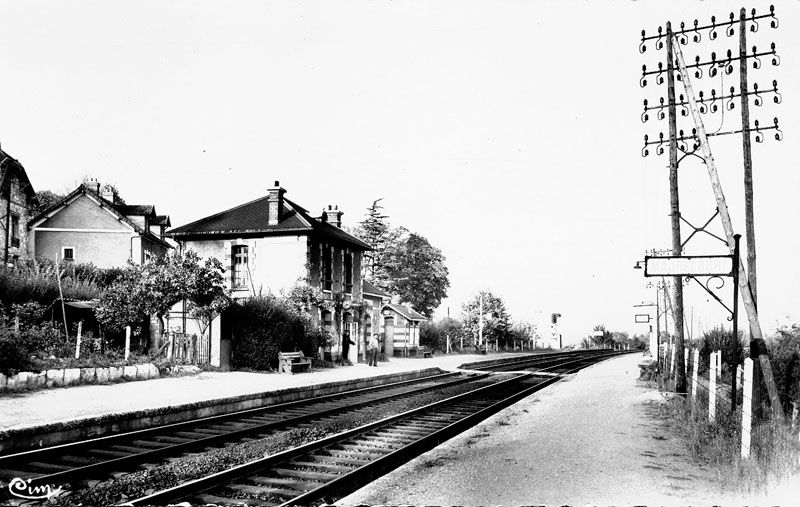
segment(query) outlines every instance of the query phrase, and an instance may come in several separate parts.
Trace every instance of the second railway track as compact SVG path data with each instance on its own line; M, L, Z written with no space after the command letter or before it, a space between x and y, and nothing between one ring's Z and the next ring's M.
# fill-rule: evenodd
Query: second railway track
M563 376L617 354L609 352L562 357L544 368L545 372L558 374L544 378L533 373L524 373L505 378L470 391L307 444L133 500L128 505L140 506L184 502L193 504L244 505L311 505L324 501L329 503L342 497L523 398L559 380Z

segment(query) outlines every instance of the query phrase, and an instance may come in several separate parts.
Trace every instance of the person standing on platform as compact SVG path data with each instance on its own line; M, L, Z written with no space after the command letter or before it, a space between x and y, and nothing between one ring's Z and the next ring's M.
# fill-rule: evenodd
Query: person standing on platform
M355 343L351 340L349 331L345 330L342 336L342 349L341 360L343 365L347 364L351 364L349 360L349 351L350 345L355 345Z
M368 347L369 349L369 366L377 366L377 360L379 352L379 343L377 334L373 334L373 335L369 341Z

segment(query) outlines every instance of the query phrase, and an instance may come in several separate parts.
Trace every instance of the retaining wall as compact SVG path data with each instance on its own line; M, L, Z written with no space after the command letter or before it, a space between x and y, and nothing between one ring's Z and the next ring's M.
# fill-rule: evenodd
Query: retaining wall
M0 372L0 392L13 392L53 387L57 387L96 383L104 383L135 380L143 380L159 377L159 370L154 364L149 363L135 365L92 368L73 368L44 370L38 373L30 372L20 372L9 377Z

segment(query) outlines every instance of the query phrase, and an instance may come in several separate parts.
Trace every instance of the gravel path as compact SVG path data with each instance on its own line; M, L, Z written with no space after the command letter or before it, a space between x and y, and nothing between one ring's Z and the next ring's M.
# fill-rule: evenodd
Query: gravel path
M470 430L416 459L338 502L342 506L365 504L416 505L591 505L686 505L743 504L742 500L728 497L717 487L714 472L692 462L681 442L671 436L655 416L654 404L661 402L661 394L637 380L639 355L631 354L595 365L510 407Z

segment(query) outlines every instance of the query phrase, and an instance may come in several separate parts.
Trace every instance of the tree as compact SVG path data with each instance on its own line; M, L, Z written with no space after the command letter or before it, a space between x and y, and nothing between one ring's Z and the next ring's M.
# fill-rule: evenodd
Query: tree
M430 318L434 311L446 296L449 285L448 270L444 263L445 259L440 250L432 246L425 237L412 232L408 237L394 248L391 263L388 270L391 291L399 296L400 300L411 304L417 311Z
M435 322L429 321L423 322L420 328L420 344L436 349L447 352L447 339L450 339L451 348L458 348L460 344L460 338L463 332L463 324L454 318L446 317Z
M128 265L111 285L106 289L95 309L97 320L107 329L114 331L121 331L127 326L135 328L141 324L148 314L149 304L146 292L142 290L142 274L140 269L133 265Z
M521 344L526 342L533 346L535 339L539 338L538 331L536 325L526 322L520 322L515 324L511 327L510 334L510 339L512 340L512 344L518 341Z
M488 291L482 291L463 305L463 323L466 336L473 336L474 345L478 345L480 312L481 294L483 295L483 336L485 340L498 340L505 346L509 336L510 326L510 319L503 300Z
M191 250L185 253L173 252L141 265L129 265L103 295L95 311L98 319L104 326L114 330L120 330L127 326L136 326L153 313L163 322L163 318L173 305L183 300L188 301L187 309L192 317L196 319L203 335L213 319L231 303L224 286L222 274L224 270L220 261L214 258L207 259L201 263L199 256Z
M355 231L356 235L369 245L373 249L364 259L365 276L367 280L382 288L387 289L388 275L386 271L388 260L387 246L389 242L390 228L388 221L388 216L383 214L383 208L379 203L383 198L378 198L367 210L367 216L358 226Z
M444 263L445 259L441 251L431 245L426 238L403 227L391 227L388 221L388 216L382 213L383 207L378 203L383 199L377 199L367 210L367 215L355 231L356 235L368 244L374 251L368 253L363 261L365 278L378 287L398 296L401 302L408 303L425 316L430 317L446 295L449 287L448 271Z
M592 341L596 346L605 347L613 344L612 333L606 329L604 325L601 324L594 326L593 331L598 332L603 334L597 334L591 337Z
M49 190L42 190L35 193L35 203L30 212L30 216L34 217L40 214L54 205L60 202L64 199L64 195L57 194Z

